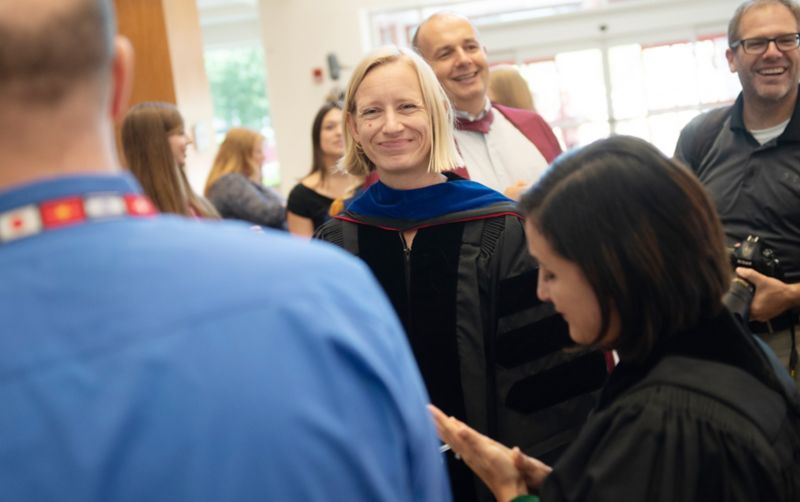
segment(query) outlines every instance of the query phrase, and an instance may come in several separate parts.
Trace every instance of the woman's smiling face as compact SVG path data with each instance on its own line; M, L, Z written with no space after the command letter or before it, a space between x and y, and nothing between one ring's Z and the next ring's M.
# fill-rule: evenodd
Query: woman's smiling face
M375 165L380 177L391 176L421 175L427 172L432 144L429 112L425 109L422 93L416 73L406 61L398 60L375 67L364 78L355 94L355 110L348 125L356 142L361 145L366 155Z

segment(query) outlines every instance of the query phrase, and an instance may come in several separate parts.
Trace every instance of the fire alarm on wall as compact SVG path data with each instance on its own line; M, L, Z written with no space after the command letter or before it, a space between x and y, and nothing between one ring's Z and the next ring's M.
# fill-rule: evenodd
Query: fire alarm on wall
M314 83L318 84L322 84L324 79L323 76L323 69L320 67L316 67L312 69L312 76Z

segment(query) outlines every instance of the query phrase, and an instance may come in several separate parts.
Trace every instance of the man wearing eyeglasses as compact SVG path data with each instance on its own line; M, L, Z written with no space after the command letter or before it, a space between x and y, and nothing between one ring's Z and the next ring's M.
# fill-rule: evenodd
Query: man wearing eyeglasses
M800 6L792 0L750 0L739 6L729 24L727 58L731 71L737 73L743 89L733 106L711 111L692 120L682 131L674 155L692 168L714 197L730 245L741 242L750 235L758 236L764 249L771 249L779 262L779 272L770 277L751 268L738 268L736 273L756 287L750 313L751 328L768 343L796 379L797 355L795 332L799 330L797 312L800 302L800 106L798 102L798 81L800 74Z

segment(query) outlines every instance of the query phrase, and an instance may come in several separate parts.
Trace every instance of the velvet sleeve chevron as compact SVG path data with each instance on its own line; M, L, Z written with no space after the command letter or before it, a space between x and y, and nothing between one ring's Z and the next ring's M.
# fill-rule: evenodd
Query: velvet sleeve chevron
M331 219L315 230L312 238L328 242L340 247L344 247L344 240L342 228L342 222L334 219Z
M497 248L493 254L496 279L494 298L494 339L486 345L493 361L495 401L498 407L496 427L497 437L504 443L520 446L523 450L547 462L553 462L575 437L594 405L596 391L604 384L607 374L604 356L599 351L580 349L570 340L566 324L549 303L542 303L536 295L538 271L535 261L528 255L522 224L517 220L506 219L506 227L496 243Z

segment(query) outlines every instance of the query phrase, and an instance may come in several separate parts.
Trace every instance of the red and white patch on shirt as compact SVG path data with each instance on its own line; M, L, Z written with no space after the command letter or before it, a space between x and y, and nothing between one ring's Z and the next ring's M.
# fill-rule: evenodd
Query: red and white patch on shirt
M55 229L96 220L100 220L125 216L144 217L156 215L158 211L149 199L144 195L136 194L95 193L82 196L74 196L50 200L37 204L31 204L0 213L0 242L7 242L37 234L45 230Z
M40 204L40 209L44 228L48 229L80 223L86 220L83 204L83 200L79 197L66 198L47 201Z
M0 214L0 242L5 242L32 235L39 233L42 229L42 222L38 206L34 205L27 205L5 213Z

